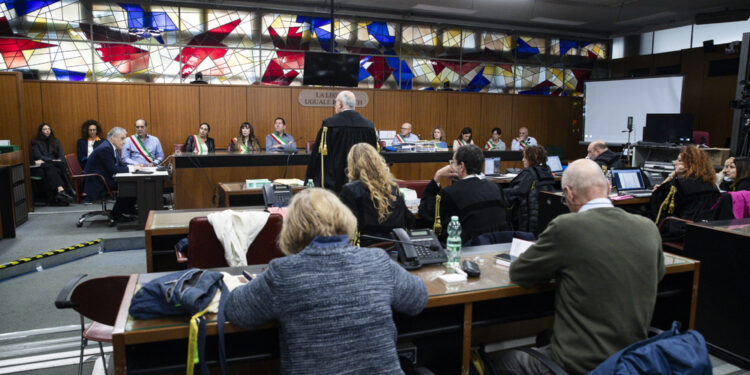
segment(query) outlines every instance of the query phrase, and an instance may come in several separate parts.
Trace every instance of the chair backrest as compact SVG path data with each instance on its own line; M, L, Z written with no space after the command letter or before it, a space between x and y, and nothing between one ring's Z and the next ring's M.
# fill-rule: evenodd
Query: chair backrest
M77 155L73 153L70 153L65 155L65 159L69 170L72 176L80 175L84 173L77 158Z
M74 309L82 315L97 322L108 325L113 326L115 322L129 278L129 276L110 276L108 277L96 278L87 280L77 285L71 295L70 300L75 304Z
M705 131L695 130L692 132L693 142L693 143L698 144L704 144L709 147L710 140L710 136L709 132Z
M315 143L314 139L313 141L308 140L305 144L306 145L305 149L308 154L312 152L312 149Z
M428 184L429 184L430 180L403 180L401 181L397 181L398 187L409 188L415 190L418 198L421 198L424 190Z
M468 241L465 245L470 246L475 246L495 244L506 243L512 242L513 238L517 238L529 241L535 241L536 239L533 233L518 231L503 231L501 232L495 232L482 234Z
M189 224L189 238L187 267L206 268L227 267L228 265L225 259L223 246L215 234L213 228L205 216L193 218ZM265 264L275 258L283 256L278 244L278 236L281 230L283 220L280 214L271 214L267 222L248 249L247 256L247 264Z
M185 144L183 143L179 143L181 144L173 144L173 149L175 153L179 151L180 152L185 152Z
M546 146L545 148L549 156L559 156L561 160L564 159L564 150L562 146L556 145L552 145L550 146Z

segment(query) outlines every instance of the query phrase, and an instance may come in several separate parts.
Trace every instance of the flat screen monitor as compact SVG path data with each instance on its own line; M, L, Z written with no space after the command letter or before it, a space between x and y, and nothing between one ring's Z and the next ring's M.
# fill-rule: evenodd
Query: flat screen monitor
M358 55L352 55L335 53L315 52L305 52L305 57L303 79L303 85L343 86L346 87L357 87L359 79L359 64L360 60Z
M558 172L562 172L563 170L561 162L559 156L553 155L552 156L548 156L547 160L547 164L551 171L551 172L555 173Z
M644 129L644 141L651 142L666 143L688 143L692 141L693 121L693 115L689 114L655 114L649 113L646 117L646 126Z
M501 170L501 157L493 157L491 158L485 158L484 171L484 175L499 175Z

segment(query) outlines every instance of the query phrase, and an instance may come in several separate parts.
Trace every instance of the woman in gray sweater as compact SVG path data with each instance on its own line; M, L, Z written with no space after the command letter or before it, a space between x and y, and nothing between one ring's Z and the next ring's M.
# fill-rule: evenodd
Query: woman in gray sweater
M427 303L428 295L423 280L410 274L390 259L382 249L351 246L349 241L355 234L357 222L350 210L332 193L320 188L313 188L297 193L291 201L280 236L281 250L289 256L272 260L267 270L249 283L232 291L228 298L226 312L228 320L242 327L254 327L274 319L279 322L281 369L283 374L403 374L396 353L397 332L393 320L392 309L411 315L417 315Z

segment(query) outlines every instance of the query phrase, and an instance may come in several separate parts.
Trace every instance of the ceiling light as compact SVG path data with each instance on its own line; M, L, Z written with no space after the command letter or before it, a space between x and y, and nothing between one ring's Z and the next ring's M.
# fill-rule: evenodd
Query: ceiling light
M543 17L534 17L528 21L535 22L553 24L562 25L577 26L582 25L586 23L585 21L574 21L568 20L558 19Z
M424 4L418 3L412 7L412 9L425 11L429 12L444 13L456 14L465 15L470 15L475 14L478 10L467 8L457 8Z

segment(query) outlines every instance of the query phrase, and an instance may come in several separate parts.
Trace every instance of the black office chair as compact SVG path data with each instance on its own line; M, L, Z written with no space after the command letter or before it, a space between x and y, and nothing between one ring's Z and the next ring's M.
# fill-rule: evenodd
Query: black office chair
M90 340L98 342L106 375L107 373L106 364L102 342L112 342L112 335L119 308L128 282L129 276L113 276L91 279L78 284L80 280L88 275L82 274L76 276L68 282L60 292L55 301L55 306L59 309L72 308L80 314L81 330L81 338L78 375L82 374L83 354L84 350ZM90 324L85 324L84 317L91 320Z
M77 199L80 199L81 189L87 178L92 179L100 178L107 190L107 194L103 197L101 197L101 210L86 212L79 218L76 224L77 227L81 227L83 223L93 217L100 216L105 216L110 226L114 225L115 223L111 210L107 210L107 201L110 197L114 197L116 192L109 189L106 181L102 175L98 174L85 174L79 164L75 154L67 154L65 157L72 179L76 187L77 193Z

